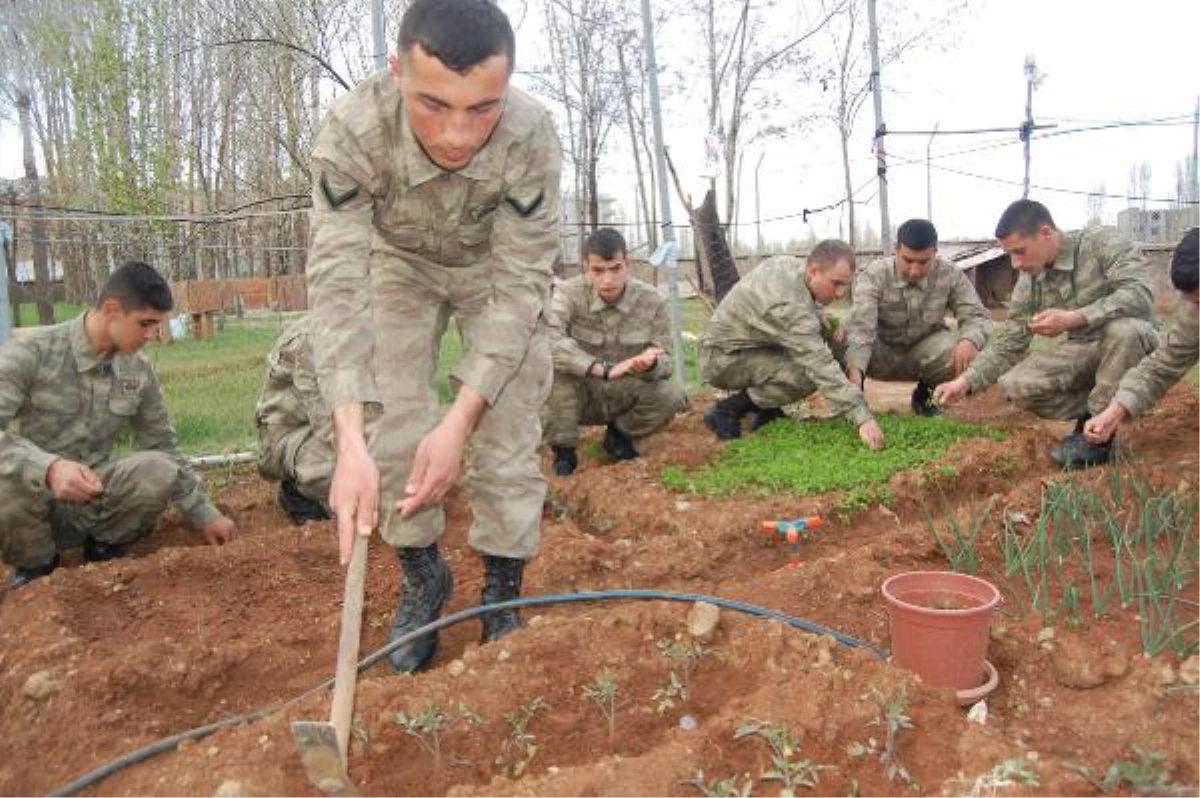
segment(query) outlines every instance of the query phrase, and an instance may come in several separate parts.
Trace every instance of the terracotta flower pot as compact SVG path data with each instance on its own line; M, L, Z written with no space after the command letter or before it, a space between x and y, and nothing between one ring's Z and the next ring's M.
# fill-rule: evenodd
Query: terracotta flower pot
M927 683L963 691L980 687L988 676L985 664L992 613L1000 600L1000 593L991 583L976 577L950 572L923 571L898 574L886 579L881 589L889 616L893 664L917 672Z

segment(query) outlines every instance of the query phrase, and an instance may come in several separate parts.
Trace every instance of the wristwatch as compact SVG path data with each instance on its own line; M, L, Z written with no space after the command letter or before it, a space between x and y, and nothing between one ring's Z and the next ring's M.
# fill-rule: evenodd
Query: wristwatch
M601 361L602 371L601 380L608 381L610 377L610 373L613 367L613 364L607 361Z

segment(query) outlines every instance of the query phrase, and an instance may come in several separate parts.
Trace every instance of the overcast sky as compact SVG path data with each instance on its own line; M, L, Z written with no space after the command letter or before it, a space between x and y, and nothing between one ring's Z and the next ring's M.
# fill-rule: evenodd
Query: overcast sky
M1062 227L1076 227L1087 221L1087 192L1102 183L1110 194L1126 195L1130 165L1150 162L1154 198L1174 199L1177 163L1192 152L1192 115L1200 92L1200 69L1197 62L1200 4L1190 0L1147 0L1137 3L1102 0L972 0L953 49L915 53L899 66L884 69L884 120L889 130L972 129L1020 125L1025 113L1024 60L1031 53L1045 77L1033 100L1034 121L1059 125L1043 135L1104 122L1180 117L1174 126L1127 128L1054 136L1032 142L1031 197L1046 203ZM933 219L943 237L989 238L1002 208L1021 195L1024 152L1016 134L938 137L932 145ZM768 219L826 205L840 196L840 165L834 128L828 126L767 146L760 174L761 218ZM929 136L889 136L889 211L893 228L907 218L927 215L925 155ZM875 193L870 136L875 124L869 102L860 115L854 167L854 185L869 184L858 197L866 199ZM753 155L745 158L742 219L753 219ZM794 219L763 225L764 238L789 238L793 227L804 235L801 221ZM836 235L839 229L836 212L809 217L817 235ZM1115 224L1117 211L1131 204L1121 196L1105 200L1105 221ZM879 206L874 200L861 209L879 229ZM948 158L949 153L989 145L1002 145ZM671 130L666 139L685 137L682 130ZM742 238L753 241L753 232L744 229Z
M1152 167L1152 197L1169 200L1175 197L1176 166L1192 150L1191 116L1200 93L1197 53L1200 6L1195 0L1145 0L1135 3L1100 0L972 0L950 51L916 51L904 63L884 69L884 120L891 131L1019 126L1025 105L1024 59L1032 53L1044 78L1033 99L1035 121L1059 126L1040 135L1101 123L1173 118L1174 124L1050 136L1032 143L1031 196L1047 203L1062 227L1075 227L1087 220L1087 192L1102 184L1110 195L1104 206L1105 221L1115 223L1117 211L1128 206L1129 168L1146 160ZM1004 205L1020 196L1023 171L1022 148L1015 133L939 137L932 143L932 217L943 238L988 238ZM835 202L841 195L840 163L833 126L819 125L802 134L751 148L742 173L741 238L754 242L754 167L761 153L759 216L765 220L791 216ZM888 138L890 216L893 227L911 216L926 216L927 201L925 156L930 137L893 135ZM699 199L705 182L701 176L703 131L692 120L703 119L701 76L670 100L665 137L688 188ZM870 135L875 123L869 101L860 114L853 157L854 185L861 186L859 216L880 227ZM797 217L762 224L764 239L778 240L839 233L839 212L813 214L807 226ZM12 125L0 130L0 177L17 177L20 172L20 147ZM628 174L610 167L602 179L602 192L625 199L631 221L633 189ZM676 69L680 47L670 31L661 31L658 50L659 66ZM518 59L536 49L537 22L529 17L518 32ZM684 216L677 206L672 214L678 222ZM651 0L655 7L677 0Z

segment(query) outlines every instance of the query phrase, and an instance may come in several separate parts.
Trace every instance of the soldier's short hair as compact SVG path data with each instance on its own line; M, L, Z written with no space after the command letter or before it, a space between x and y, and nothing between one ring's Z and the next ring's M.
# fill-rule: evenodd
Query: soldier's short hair
M1054 229L1058 229L1048 209L1042 204L1034 200L1022 199L1010 204L1002 214L997 224L995 236L998 240L1014 234L1026 238L1034 236L1044 224Z
M920 251L937 247L938 243L938 235L935 227L930 221L918 218L908 220L901 224L897 230L897 245L906 247L914 251Z
M1187 231L1173 252L1170 269L1170 275L1173 286L1181 292L1189 292L1197 290L1200 285L1200 272L1198 247L1200 247L1200 228L1194 227Z
M173 310L173 299L169 285L162 275L152 266L144 262L129 260L112 272L101 290L96 306L100 307L107 299L115 299L124 311L131 312L150 308L164 313Z
M508 71L512 73L515 56L515 36L507 16L492 0L414 0L402 17L398 38L398 47L402 56L408 54L417 43L429 54L457 73L464 74L491 56L504 55L508 60Z
M602 227L590 234L587 238L584 245L584 257L595 255L605 260L612 260L627 254L627 245L621 233L612 227Z
M856 256L853 248L846 242L836 239L827 239L817 243L807 257L807 263L816 263L824 272L834 267L843 260L848 262L852 270L856 269Z

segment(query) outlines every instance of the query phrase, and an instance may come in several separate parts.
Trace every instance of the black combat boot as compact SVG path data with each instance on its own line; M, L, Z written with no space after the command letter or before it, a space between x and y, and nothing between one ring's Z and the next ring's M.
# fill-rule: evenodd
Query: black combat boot
M706 411L703 416L704 424L721 440L729 440L739 438L741 434L741 417L760 408L751 400L746 391L743 390L716 403Z
M1057 464L1066 469L1084 469L1110 462L1116 451L1115 442L1116 438L1115 433L1107 443L1095 444L1088 441L1084 433L1084 427L1091 415L1084 415L1077 419L1074 431L1064 437L1061 444L1052 448L1050 452L1051 459Z
M323 503L312 500L300 492L294 481L289 478L281 481L277 493L277 501L294 525L302 525L309 521L322 521L332 519L332 515Z
M933 390L930 385L919 381L912 392L910 403L913 413L918 416L927 417L934 417L942 415L942 411L933 400Z
M83 547L83 554L85 562L102 562L127 556L128 548L126 544L106 543L89 536L85 541Z
M485 581L481 594L481 605L492 604L519 598L525 560L488 555L484 555ZM497 640L519 629L522 625L518 612L514 609L505 609L481 615L482 630L481 643L487 643Z
M753 413L751 426L753 432L775 421L788 418L781 408L763 408Z
M398 552L403 571L400 601L390 631L390 640L396 640L437 619L452 593L453 581L451 570L435 543L423 548L401 548ZM436 631L403 645L388 654L393 670L406 673L414 673L427 668L437 651L438 637Z
M25 586L36 579L43 577L54 571L60 565L60 556L56 553L51 561L45 565L30 567L15 567L7 582L8 590L15 590Z
M554 455L553 470L555 475L560 476L566 476L574 473L578 464L576 451L574 447L564 446L551 446Z
M602 445L604 451L615 460L620 461L637 459L639 454L635 447L631 438L622 431L613 423L608 423Z

